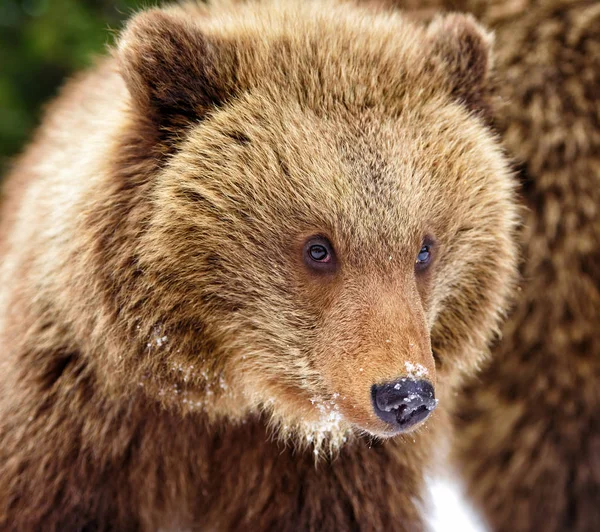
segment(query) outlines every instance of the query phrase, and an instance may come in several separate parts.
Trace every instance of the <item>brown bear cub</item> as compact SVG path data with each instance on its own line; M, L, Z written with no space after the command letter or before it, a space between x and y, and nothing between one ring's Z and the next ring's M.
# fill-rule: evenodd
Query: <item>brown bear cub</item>
M450 14L422 27L401 17L328 2L266 3L206 8L194 4L142 13L130 21L112 57L67 86L6 183L1 219L0 348L0 528L15 530L421 530L421 501L424 477L456 386L480 361L508 303L516 272L514 183L495 137L488 129L490 38L471 18Z

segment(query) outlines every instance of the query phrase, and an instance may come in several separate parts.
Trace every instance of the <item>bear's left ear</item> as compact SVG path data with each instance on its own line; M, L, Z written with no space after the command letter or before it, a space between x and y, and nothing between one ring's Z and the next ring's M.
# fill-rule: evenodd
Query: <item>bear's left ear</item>
M428 26L427 33L432 50L434 59L442 63L441 67L445 71L451 93L468 108L473 111L487 115L491 114L490 103L491 98L490 77L492 66L492 55L493 35L485 30L476 21L471 15L457 14L449 14L436 17Z
M158 8L136 15L127 25L120 39L116 53L122 75L137 109L162 126L172 126L202 116L212 108L221 104L233 95L232 57L227 57L228 47L209 36L204 35L198 27L178 14L168 13Z

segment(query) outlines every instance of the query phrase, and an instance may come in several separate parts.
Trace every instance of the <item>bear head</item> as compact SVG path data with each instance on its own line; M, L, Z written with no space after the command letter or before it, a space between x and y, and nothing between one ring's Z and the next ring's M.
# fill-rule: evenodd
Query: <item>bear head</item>
M435 408L435 398L450 400L452 387L481 361L509 300L516 267L514 184L498 141L488 125L491 37L468 16L446 14L424 27L395 14L372 13L347 4L262 2L210 9L194 5L139 13L128 24L114 53L128 92L126 133L114 150L152 161L153 170L143 181L143 212L129 241L114 243L114 253L129 253L110 274L117 295L110 341L104 344L112 387L140 387L149 398L186 415L201 411L211 420L241 421L250 415L261 415L282 435L305 442L341 444L352 434L387 436L413 429Z

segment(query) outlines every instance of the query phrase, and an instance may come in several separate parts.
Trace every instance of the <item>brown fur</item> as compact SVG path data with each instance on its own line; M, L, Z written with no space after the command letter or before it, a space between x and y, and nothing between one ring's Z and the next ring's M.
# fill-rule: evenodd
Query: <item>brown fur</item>
M293 5L269 3L228 8L188 6L138 15L128 25L113 56L68 86L49 112L38 135L9 177L1 224L0 317L0 527L15 529L111 529L418 530L422 525L419 507L424 470L432 461L432 442L442 431L455 386L481 359L511 293L515 265L513 184L498 146L483 119L488 110L489 38L471 19L457 16L437 20L425 28L396 16L383 16L331 3ZM370 386L408 375L417 363L435 385L440 406L424 428L406 437L378 441L387 429L372 411ZM299 259L303 239L318 232L332 240L341 266L335 275L315 276ZM435 261L426 274L415 274L414 263L425 233L436 237Z
M421 10L425 19L439 7L470 12L494 31L496 39L496 62L499 94L505 104L495 119L507 148L520 165L523 196L527 209L521 236L524 259L518 304L503 329L503 339L495 349L492 363L461 395L456 409L458 417L456 449L460 469L465 472L470 493L483 509L495 531L595 531L600 529L600 276L600 4L589 0L504 1L459 0L416 2L409 1L394 3Z

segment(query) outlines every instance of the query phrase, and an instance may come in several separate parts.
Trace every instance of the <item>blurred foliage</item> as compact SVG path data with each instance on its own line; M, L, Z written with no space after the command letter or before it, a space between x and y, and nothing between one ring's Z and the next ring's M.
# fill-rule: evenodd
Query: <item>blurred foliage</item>
M91 64L95 56L104 52L107 45L113 42L115 30L119 29L123 20L140 7L157 3L146 0L0 0L0 177L10 158L20 151L40 119L44 103L57 93L66 76Z

